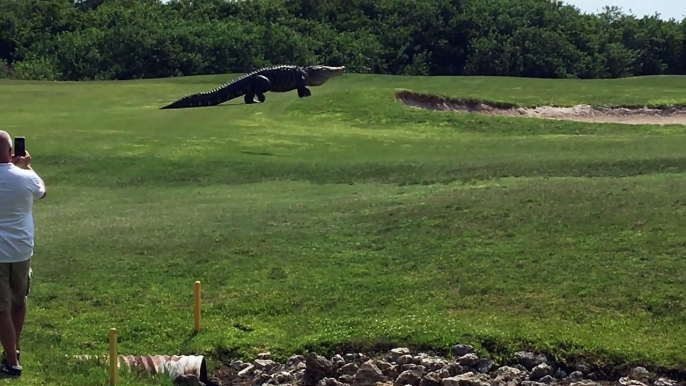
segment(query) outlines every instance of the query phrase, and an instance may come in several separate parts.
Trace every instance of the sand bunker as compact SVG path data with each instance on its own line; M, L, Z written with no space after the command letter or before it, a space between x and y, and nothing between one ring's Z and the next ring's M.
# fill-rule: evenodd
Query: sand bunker
M673 107L661 109L644 107L640 108L610 107L598 107L587 105L579 105L572 107L555 107L549 106L527 107L518 107L512 104L505 103L451 98L430 94L418 93L406 90L396 90L395 95L396 99L409 106L425 109L440 111L449 111L496 116L523 117L603 123L674 125L686 125L686 107Z

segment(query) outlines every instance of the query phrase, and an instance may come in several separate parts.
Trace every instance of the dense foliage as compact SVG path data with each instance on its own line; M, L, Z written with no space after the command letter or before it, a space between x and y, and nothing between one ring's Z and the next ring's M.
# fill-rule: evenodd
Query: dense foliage
M686 73L686 21L665 21L655 16L638 18L609 7L600 15L582 14L577 8L548 0L222 0L115 0L25 0L2 0L0 4L0 76L25 79L67 80L148 78L246 71L260 66L277 63L346 65L353 72L429 75L500 75L557 78L602 78L644 75Z

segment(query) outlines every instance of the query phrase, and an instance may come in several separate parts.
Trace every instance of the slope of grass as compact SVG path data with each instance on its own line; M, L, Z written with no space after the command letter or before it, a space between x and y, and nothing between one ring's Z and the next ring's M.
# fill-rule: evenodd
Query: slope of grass
M392 100L396 88L527 104L631 104L684 103L685 77L659 77L596 81L489 78L430 78L347 75L314 89L312 98L298 99L296 94L268 94L266 104L247 106L237 99L219 107L162 111L157 108L188 93L210 90L235 75L118 82L55 83L0 81L0 123L11 135L24 135L36 169L48 183L49 197L35 206L36 229L35 278L22 348L27 385L106 385L107 368L75 363L73 354L106 354L109 327L119 328L121 354L215 354L227 351L247 357L265 349L283 357L297 351L345 346L360 350L384 343L444 348L461 341L484 348L497 346L503 355L526 344L562 355L600 355L598 361L640 362L680 369L686 368L686 328L684 259L686 128L678 126L650 127L475 116L412 110ZM203 331L193 335L192 297L194 280L203 282ZM148 384L137 378L123 378L120 385Z

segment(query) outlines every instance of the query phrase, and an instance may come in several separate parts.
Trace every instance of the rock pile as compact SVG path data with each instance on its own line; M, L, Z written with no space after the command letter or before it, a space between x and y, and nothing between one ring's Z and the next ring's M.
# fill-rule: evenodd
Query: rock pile
M380 358L371 358L359 353L334 356L330 359L313 353L306 355L292 355L285 364L273 361L268 353L261 354L250 364L238 360L231 362L228 368L218 369L208 385L276 386L292 385L297 386L567 386L600 386L610 385L633 386L677 386L677 382L669 379L652 377L646 369L639 367L617 381L600 381L598 376L586 366L578 366L569 373L550 364L545 355L519 351L516 355L518 363L508 366L497 367L492 359L478 356L473 347L468 345L458 345L453 348L454 359L431 356L424 353L413 353L407 348L396 348Z

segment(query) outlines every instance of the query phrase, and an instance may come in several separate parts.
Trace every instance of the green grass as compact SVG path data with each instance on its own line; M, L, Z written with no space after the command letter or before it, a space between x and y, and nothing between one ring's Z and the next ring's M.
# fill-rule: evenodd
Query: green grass
M686 102L686 77L653 77L616 80L543 80L476 77L415 78L348 74L313 90L313 97L299 100L296 94L268 94L266 104L246 106L239 99L214 108L157 110L163 105L192 92L210 90L235 75L118 82L57 83L0 81L0 127L15 135L26 135L34 166L48 184L48 199L35 205L36 232L35 275L22 349L25 369L24 385L107 385L107 368L74 362L73 354L107 354L109 328L117 327L122 354L205 354L213 360L222 352L249 357L265 349L282 358L309 349L322 353L339 346L357 350L393 345L445 348L462 341L503 354L530 346L563 357L591 355L601 364L634 362L685 370L686 366L685 254L686 204L686 127L598 124L429 112L408 108L392 99L395 88L523 104L653 104ZM203 284L203 330L193 335L192 300L195 279ZM123 376L122 385L151 384L139 378Z

